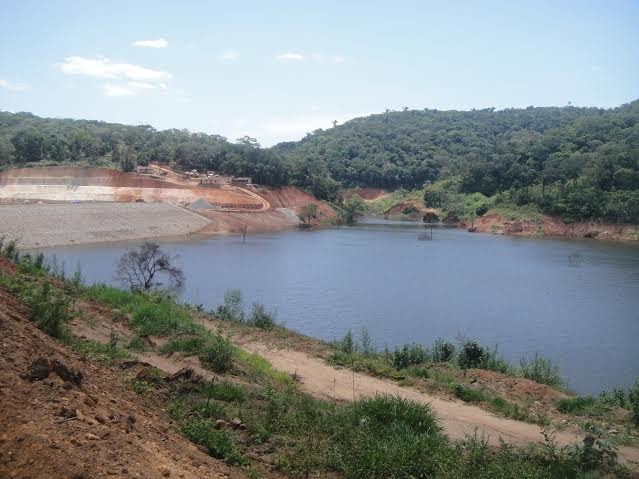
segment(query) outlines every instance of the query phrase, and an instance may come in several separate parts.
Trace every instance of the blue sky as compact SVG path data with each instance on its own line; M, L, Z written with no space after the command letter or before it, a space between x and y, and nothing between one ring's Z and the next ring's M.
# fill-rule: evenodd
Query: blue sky
M221 1L111 1L107 2L0 0L0 110L29 111L42 116L97 119L131 124L146 123L160 129L181 128L220 134L232 140L247 133L266 145L298 139L314 129L330 127L333 119L343 122L349 118L401 107L456 109L567 105L612 107L639 98L639 1L400 1Z

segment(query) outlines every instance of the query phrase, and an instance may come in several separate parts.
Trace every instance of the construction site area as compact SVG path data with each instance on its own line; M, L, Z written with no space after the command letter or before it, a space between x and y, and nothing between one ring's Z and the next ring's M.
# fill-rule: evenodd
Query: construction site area
M317 222L323 222L335 214L332 208L294 187L275 188L252 184L251 178L224 176L212 172L200 173L196 171L179 172L160 165L148 165L128 173L105 168L87 167L45 167L12 169L0 172L0 214L1 234L19 241L22 248L30 248L194 234L225 234L253 232L296 227L300 222L297 215L301 207L309 202L317 204Z

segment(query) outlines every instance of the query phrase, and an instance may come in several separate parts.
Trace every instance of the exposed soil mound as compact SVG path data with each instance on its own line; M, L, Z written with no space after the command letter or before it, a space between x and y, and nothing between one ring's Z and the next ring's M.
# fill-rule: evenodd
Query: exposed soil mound
M374 188L356 188L352 189L349 189L342 192L342 195L344 199L350 198L356 195L366 201L371 201L382 198L388 194L388 192L382 189Z
M632 225L625 225L596 222L581 222L567 223L559 218L544 215L540 222L534 222L526 219L516 220L507 220L501 214L491 213L476 219L474 225L477 231L512 235L529 236L541 234L548 236L556 236L576 238L591 238L617 240L636 240L639 236L639 227Z
M336 212L329 206L321 201L293 186L286 186L278 188L260 187L256 191L270 203L271 207L276 208L289 208L299 213L302 206L309 203L317 205L317 222L321 222L336 216Z
M27 311L15 297L0 288L0 335L3 339L0 361L0 477L59 478L141 477L148 478L228 478L245 477L241 471L227 467L223 462L214 459L183 438L167 415L153 399L135 394L125 383L138 372L134 363L131 368L104 367L88 362L69 352L66 347L42 333L26 320Z
M396 204L391 207L384 212L384 215L389 216L397 216L401 215L416 220L422 220L431 222L439 220L438 218L436 210L432 208L425 208L419 201L413 200L407 200Z

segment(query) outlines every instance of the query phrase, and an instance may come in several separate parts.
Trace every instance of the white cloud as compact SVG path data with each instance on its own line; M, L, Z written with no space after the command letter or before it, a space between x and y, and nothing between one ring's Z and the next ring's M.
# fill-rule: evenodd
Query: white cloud
M336 63L344 63L345 59L343 56L339 55L336 55L332 57L333 62Z
M136 95L136 91L133 89L126 86L108 83L103 85L103 91L106 96L129 96Z
M113 63L110 59L101 56L93 59L76 56L65 57L64 63L57 65L61 71L68 74L81 75L99 78L139 81L145 82L167 80L172 77L168 72L152 69L133 64L123 63Z
M0 79L0 87L5 89L9 91L24 91L29 89L29 85L28 85L24 83L14 83L4 79Z
M166 48L168 45L168 41L162 38L154 40L142 40L133 42L133 45L138 47L157 48Z
M222 55L222 59L228 61L235 61L239 59L239 54L237 51L231 50L226 50Z
M160 89L165 89L167 88L166 84L162 83L158 83L156 84L152 83L142 82L131 81L126 84L131 88L142 90L153 89L162 88Z
M277 56L276 59L281 62L302 61L304 58L303 54L299 53L287 52L288 53L284 53Z

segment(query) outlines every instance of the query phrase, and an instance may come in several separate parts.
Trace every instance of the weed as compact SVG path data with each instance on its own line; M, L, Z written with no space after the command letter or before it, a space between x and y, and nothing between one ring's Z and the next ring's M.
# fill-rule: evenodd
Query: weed
M522 377L533 380L539 383L548 385L555 388L562 386L563 382L560 376L558 367L552 364L551 360L543 357L536 352L534 358L530 361L523 357L520 362Z
M219 430L215 429L215 424L211 420L198 418L191 421L184 425L182 429L183 433L191 440L207 448L212 456L221 459L232 465L248 465L249 461L239 448L235 441L231 432L226 430Z
M223 373L231 369L234 353L234 349L230 342L219 334L211 337L201 347L199 354L200 361L204 367L218 373Z

